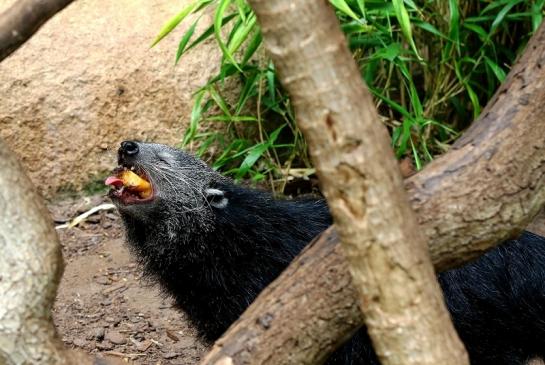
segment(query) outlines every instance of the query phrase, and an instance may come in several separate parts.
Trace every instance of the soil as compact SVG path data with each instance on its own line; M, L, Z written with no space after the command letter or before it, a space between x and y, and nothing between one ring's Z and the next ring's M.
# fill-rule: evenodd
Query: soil
M124 242L120 218L115 210L104 210L89 217L76 227L58 229L65 262L65 268L53 312L54 320L63 341L67 347L81 349L99 356L116 356L134 364L196 364L207 348L196 337L196 333L187 320L184 313L175 309L171 300L163 295L152 283L146 282ZM49 208L57 225L64 223L76 216L108 200L103 195L89 198L77 198L49 204Z

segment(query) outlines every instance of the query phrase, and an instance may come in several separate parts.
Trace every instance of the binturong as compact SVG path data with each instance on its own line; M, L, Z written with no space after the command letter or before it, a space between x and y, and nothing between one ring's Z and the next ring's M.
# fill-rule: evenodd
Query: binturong
M147 277L160 284L165 293L173 297L178 307L186 313L202 338L209 343L217 339L242 313L262 290L272 281L310 241L332 223L326 202L321 199L286 200L273 198L269 192L243 187L223 176L189 153L160 144L124 141L118 151L118 166L105 182L112 187L109 193L123 220L128 243ZM440 274L438 278L454 324L469 353L472 365L517 365L545 357L545 239L525 231L519 238L505 242L471 264ZM363 327L327 361L328 365L379 365L366 331Z

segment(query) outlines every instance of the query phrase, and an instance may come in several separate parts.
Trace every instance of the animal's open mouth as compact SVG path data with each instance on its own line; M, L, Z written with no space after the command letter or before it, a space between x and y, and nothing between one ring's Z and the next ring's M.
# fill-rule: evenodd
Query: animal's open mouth
M154 189L146 175L143 171L139 171L132 167L130 169L126 167L118 167L113 171L113 175L108 177L105 181L105 184L111 187L109 194L110 197L117 200L126 205L130 204L145 203L154 199Z

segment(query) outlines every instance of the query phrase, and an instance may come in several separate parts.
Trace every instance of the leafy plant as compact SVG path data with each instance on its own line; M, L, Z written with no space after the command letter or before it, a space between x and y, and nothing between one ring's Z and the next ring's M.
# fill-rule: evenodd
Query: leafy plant
M458 0L439 1L425 0L331 0L363 78L376 98L376 104L392 136L392 144L398 157L411 156L418 170L447 148L467 125L479 115L482 107L490 99L528 39L541 23L545 0L487 0L462 2ZM247 178L259 181L268 177L271 184L282 189L294 168L312 172L305 142L296 124L289 98L278 82L274 67L261 50L261 34L254 15L245 0L197 0L190 3L166 23L154 42L158 42L182 22L190 24L180 40L175 59L177 64L186 53L209 38L214 38L222 54L220 71L197 91L189 125L182 142L182 146L196 146L197 155L214 154L213 166L238 179ZM238 82L241 91L236 100L229 100L223 91L228 82ZM194 34L206 11L213 13L213 23L199 34ZM225 128L214 130L214 123L223 123Z

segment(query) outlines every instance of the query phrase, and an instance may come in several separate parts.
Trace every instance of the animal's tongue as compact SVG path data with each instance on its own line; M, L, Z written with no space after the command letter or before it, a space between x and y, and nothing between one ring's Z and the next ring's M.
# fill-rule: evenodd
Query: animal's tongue
M109 176L105 181L105 185L111 185L115 187L119 187L124 185L124 181L119 178L115 176Z

